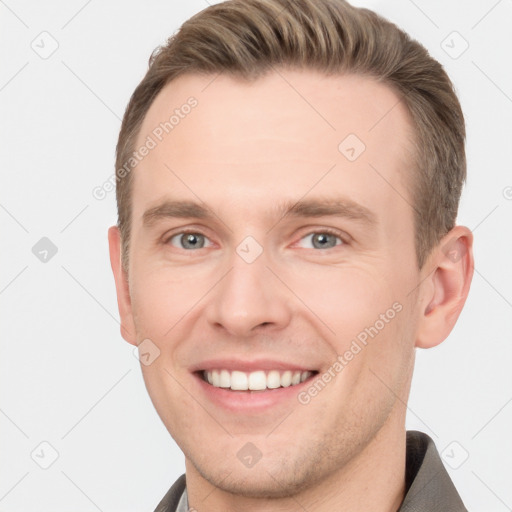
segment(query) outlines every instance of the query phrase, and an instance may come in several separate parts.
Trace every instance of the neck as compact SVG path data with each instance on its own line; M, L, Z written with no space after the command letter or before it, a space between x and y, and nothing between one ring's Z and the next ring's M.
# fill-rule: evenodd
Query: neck
M186 472L189 506L192 510L214 512L229 512L243 510L248 512L259 511L274 511L287 512L299 509L331 512L335 510L346 512L359 512L363 510L371 510L375 512L397 512L405 494L405 460L406 438L404 412L395 409L381 429L365 448L348 464L327 475L317 483L289 497L276 499L250 498L239 494L235 495L212 485L199 474L193 464L186 458Z

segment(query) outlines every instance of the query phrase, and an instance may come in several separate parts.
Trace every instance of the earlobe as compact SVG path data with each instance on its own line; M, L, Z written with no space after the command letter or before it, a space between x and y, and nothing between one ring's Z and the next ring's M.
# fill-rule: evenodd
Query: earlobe
M121 324L120 328L122 337L130 344L137 345L131 305L131 300L129 290L128 277L126 272L123 268L121 262L121 238L119 229L116 225L109 228L108 235L110 260L115 282L118 306Z
M472 249L473 236L470 230L463 226L456 226L444 237L432 252L425 266L425 271L429 273L422 284L423 294L422 310L416 341L416 346L422 348L431 348L441 343L451 332L462 310L468 294L473 274L474 264Z

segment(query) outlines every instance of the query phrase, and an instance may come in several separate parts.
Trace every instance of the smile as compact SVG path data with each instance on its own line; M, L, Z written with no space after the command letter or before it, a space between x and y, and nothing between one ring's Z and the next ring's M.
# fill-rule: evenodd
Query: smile
M294 371L288 370L284 371L276 370L264 371L266 370L259 370L250 372L236 371L230 371L226 369L217 369L200 372L202 379L215 387L220 388L230 389L234 391L263 391L271 389L283 388L297 385L303 382L316 373L316 371Z

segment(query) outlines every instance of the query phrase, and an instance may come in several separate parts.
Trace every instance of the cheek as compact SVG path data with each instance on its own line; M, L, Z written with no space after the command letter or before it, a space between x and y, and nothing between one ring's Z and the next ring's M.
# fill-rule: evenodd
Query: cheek
M151 365L147 366L142 365L142 372L146 388L154 407L170 434L174 437L176 433L193 431L193 423L194 418L201 417L201 411L194 410L198 403L191 399L185 390L186 388L183 383L183 377L173 370L164 357L158 357ZM176 411L188 411L188 414L176 414Z
M380 377L386 382L395 382L397 374L403 374L402 370L412 350L412 335L410 331L411 315L409 303L401 289L405 286L397 279L384 278L385 273L362 267L342 268L318 268L318 272L309 272L308 278L296 278L305 272L296 272L293 281L289 278L298 296L302 298L309 309L302 308L303 313L308 315L308 322L313 323L320 329L326 341L332 348L332 365L337 359L340 364L331 370L333 374L341 376L336 385L345 390L352 389L357 386L361 389L381 387L376 376Z
M309 311L316 317L316 324L320 321L329 327L330 333L329 337L337 344L341 341L355 337L366 328L379 322L378 328L382 322L379 315L383 314L394 318L396 311L392 309L394 303L399 300L399 294L375 269L359 267L350 267L318 266L309 270L305 269L301 271L295 270L294 274L289 273L286 278L297 295L304 303ZM339 348L344 348L342 343Z
M185 272L171 268L151 268L141 271L139 266L130 285L133 317L138 341L147 340L159 356L149 365L141 365L146 387L157 411L165 415L167 411L182 406L191 407L183 390L183 363L180 348L188 338L192 328L192 324L196 323L201 312L201 299L205 297L212 286L212 272L204 271ZM173 424L174 419L170 417L165 420L166 425Z
M142 272L136 273L131 288L132 309L138 334L155 340L172 337L172 332L186 316L188 318L194 315L194 310L198 308L201 299L206 296L215 281L212 277L212 271L198 269L192 273L188 270L182 271L175 268L155 268Z

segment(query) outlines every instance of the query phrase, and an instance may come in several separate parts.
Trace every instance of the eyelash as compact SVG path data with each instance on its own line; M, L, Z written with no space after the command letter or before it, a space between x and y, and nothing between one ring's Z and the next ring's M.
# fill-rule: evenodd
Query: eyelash
M336 247L342 246L347 244L346 236L345 238L340 232L331 228L322 228L322 229L311 231L303 235L299 240L300 241L306 237L315 234L328 234L337 237L341 242L341 244L336 244L334 247L325 249L316 249L314 248L310 250L323 251L327 251ZM187 229L176 233L174 233L163 240L163 244L166 245L170 244L171 239L179 235L192 234L204 236L205 238L209 239L208 236L201 232L200 230ZM195 252L192 250L181 249L184 251L189 252Z

